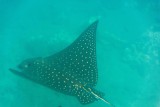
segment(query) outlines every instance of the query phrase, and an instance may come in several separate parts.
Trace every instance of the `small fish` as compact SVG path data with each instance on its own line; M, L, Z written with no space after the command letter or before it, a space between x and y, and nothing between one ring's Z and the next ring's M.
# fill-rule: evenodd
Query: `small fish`
M99 99L112 106L114 106L111 104L103 98L104 94L103 93L96 90L95 87L97 83L98 77L97 63L96 56L96 32L98 21L95 21L70 45L66 48L59 52L53 55L44 58L40 57L35 58L31 58L23 61L18 65L19 71L12 69L9 70L13 72L13 73L33 81L43 85L59 92L64 94L73 96L77 97L80 102L80 103L85 104L93 103L95 101Z

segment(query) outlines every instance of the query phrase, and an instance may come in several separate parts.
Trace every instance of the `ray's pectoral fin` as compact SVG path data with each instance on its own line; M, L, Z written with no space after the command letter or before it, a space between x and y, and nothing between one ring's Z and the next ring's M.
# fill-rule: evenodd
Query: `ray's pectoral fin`
M96 32L98 21L93 22L74 42L64 49L57 53L53 55L47 57L41 58L42 57L32 58L23 61L17 66L19 70L11 69L10 70L10 71L17 75L21 76L45 86L62 93L68 95L76 96L81 103L84 104L88 104L93 102L99 99L110 105L114 106L107 101L107 100L103 99L104 94L94 89L97 83L98 79L97 59L96 58Z

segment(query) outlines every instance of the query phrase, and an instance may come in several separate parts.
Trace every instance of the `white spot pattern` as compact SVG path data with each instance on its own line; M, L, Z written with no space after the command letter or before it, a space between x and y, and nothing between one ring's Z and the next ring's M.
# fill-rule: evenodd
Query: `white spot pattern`
M96 32L97 22L95 22L89 26L80 36L80 37L75 40L72 44L65 49L58 53L52 56L45 58L37 59L33 61L31 61L32 63L32 67L29 67L29 65L25 65L25 68L27 72L27 74L26 74L29 78L46 86L68 95L75 95L79 97L80 102L84 104L89 103L95 101L95 100L94 96L85 91L82 87L85 87L86 84L88 87L92 87L96 85L98 77L97 67L96 56Z

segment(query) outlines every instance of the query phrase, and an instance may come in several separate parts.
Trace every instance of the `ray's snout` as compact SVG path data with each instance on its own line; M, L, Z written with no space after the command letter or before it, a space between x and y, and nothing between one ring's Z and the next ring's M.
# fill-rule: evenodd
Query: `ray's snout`
M15 74L20 75L21 71L10 68L9 69L10 71Z

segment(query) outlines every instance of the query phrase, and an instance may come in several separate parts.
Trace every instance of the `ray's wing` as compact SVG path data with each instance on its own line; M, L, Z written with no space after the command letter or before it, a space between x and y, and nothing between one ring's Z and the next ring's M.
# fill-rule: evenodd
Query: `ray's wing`
M48 57L47 56L48 60L53 60L54 65L60 66L60 68L68 68L64 71L67 72L68 72L73 75L82 80L83 80L84 83L92 87L96 85L98 77L97 67L96 56L96 30L98 22L99 21L96 21L90 25L73 43L63 50L56 54Z
M98 78L97 64L96 59L96 30L98 22L99 21L96 21L90 25L72 44L63 50L51 56L44 58L39 57L37 58L33 58L27 59L23 61L18 66L19 71L12 69L10 69L10 71L18 75L38 83L55 90L68 95L72 95L77 97L79 101L83 104L88 104L93 102L99 99L112 106L114 106L107 101L107 100L103 99L104 94L96 90L93 86L95 86L97 82Z

